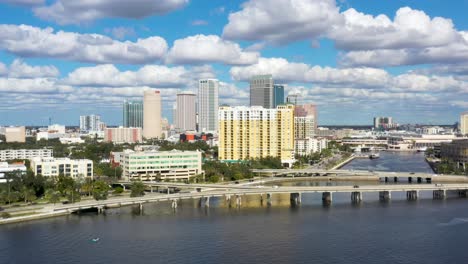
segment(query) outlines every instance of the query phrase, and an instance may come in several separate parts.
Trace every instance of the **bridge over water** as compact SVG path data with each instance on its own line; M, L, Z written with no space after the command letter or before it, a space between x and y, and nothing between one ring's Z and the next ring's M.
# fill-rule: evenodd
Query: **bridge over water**
M309 177L313 176L322 177L328 177L336 179L342 178L353 179L349 177L355 177L359 179L358 177L364 177L369 180L392 181L396 182L400 181L417 182L425 182L429 183L433 182L442 182L446 181L453 182L468 182L468 177L464 175L446 175L430 173L408 172L394 172L376 171L354 170L328 170L306 169L256 169L251 171L257 176L264 177Z
M61 205L54 207L54 211L66 212L70 213L83 210L94 208L100 211L104 210L108 208L130 205L139 205L141 210L144 203L158 202L163 201L170 201L173 208L177 208L178 201L185 199L199 199L200 205L209 206L210 198L215 197L224 197L228 203L239 207L242 203L242 197L246 195L259 195L262 202L265 201L267 205L271 203L271 196L274 194L289 194L292 205L300 204L302 193L321 193L323 202L327 204L331 203L333 198L333 193L351 193L351 202L360 202L362 199L362 193L379 192L379 200L386 201L391 200L391 194L395 192L406 192L406 196L408 200L414 200L419 198L419 192L424 191L432 191L434 199L443 199L447 196L447 192L454 192L460 197L467 197L468 184L400 184L398 185L372 185L350 186L299 186L283 187L272 186L254 187L225 185L214 187L215 190L200 192L166 194L162 194L145 197L113 199L112 200L94 201L84 203L67 205ZM194 185L193 188L200 185Z

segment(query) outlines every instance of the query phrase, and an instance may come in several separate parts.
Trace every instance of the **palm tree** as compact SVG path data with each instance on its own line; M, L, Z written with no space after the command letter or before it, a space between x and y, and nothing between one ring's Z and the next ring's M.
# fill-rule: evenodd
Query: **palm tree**
M35 196L35 191L33 189L25 187L23 187L21 191L21 195L23 198L25 203L27 203L29 201L31 202L37 199L36 194Z

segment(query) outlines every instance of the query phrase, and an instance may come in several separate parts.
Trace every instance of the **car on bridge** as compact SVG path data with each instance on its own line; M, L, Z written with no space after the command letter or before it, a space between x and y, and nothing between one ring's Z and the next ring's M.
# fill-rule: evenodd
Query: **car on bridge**
M359 188L359 185L354 185L353 188Z

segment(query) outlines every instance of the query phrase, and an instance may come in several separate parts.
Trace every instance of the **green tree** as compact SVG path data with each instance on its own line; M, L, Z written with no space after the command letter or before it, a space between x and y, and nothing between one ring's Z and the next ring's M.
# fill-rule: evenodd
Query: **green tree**
M132 183L130 187L131 191L130 197L139 197L144 196L145 192L145 185L140 181L136 181Z
M108 196L108 193L110 189L109 185L106 182L102 181L95 181L93 185L93 196L95 200L106 200Z
M81 191L87 195L87 196L91 196L91 195L93 191L93 182L91 178L86 178L82 184L81 185Z
M35 201L37 199L35 191L32 189L27 187L23 187L21 194L22 197L25 203Z
M121 195L123 193L124 189L120 186L119 186L115 188L113 192L114 195Z
M65 196L69 190L75 189L76 183L74 179L73 178L61 175L60 175L56 183L56 189L60 192L62 196Z
M60 201L60 199L61 195L59 191L56 191L52 189L50 189L46 191L46 196L45 196L47 200L51 203L55 204Z

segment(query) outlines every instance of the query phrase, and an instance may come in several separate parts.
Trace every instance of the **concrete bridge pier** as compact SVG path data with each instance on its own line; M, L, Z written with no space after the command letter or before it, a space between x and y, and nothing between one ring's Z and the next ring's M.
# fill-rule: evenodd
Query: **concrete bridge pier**
M99 206L98 208L97 206L98 212L98 214L104 213L104 207L103 206Z
M271 206L272 202L271 201L272 194L271 193L267 193L266 195L267 203L268 206Z
M167 187L167 194L170 194L170 187Z
M301 202L301 193L291 193L290 196L290 201L292 206L299 205Z
M231 195L225 195L225 200L229 208L230 206L231 208Z
M433 193L433 198L436 199L445 199L446 197L446 190L434 190Z
M467 196L467 190L459 190L458 192L458 196L461 198L466 198Z
M379 192L379 200L385 202L387 202L391 200L391 192L389 191L383 191Z
M236 195L236 205L237 207L241 207L242 203L242 200L241 195Z
M362 200L362 193L360 192L352 192L351 195L351 201L354 203L360 203Z
M205 207L209 207L210 205L210 197L208 196L206 197L205 198Z
M173 199L172 201L171 208L173 209L177 209L178 204L177 203L177 199Z
M418 195L419 193L420 192L416 191L412 190L414 191L407 191L406 197L407 195L407 200L412 201L412 200L416 200L418 199Z
M322 203L326 205L327 205L331 204L332 200L332 193L330 192L323 192L322 195Z

